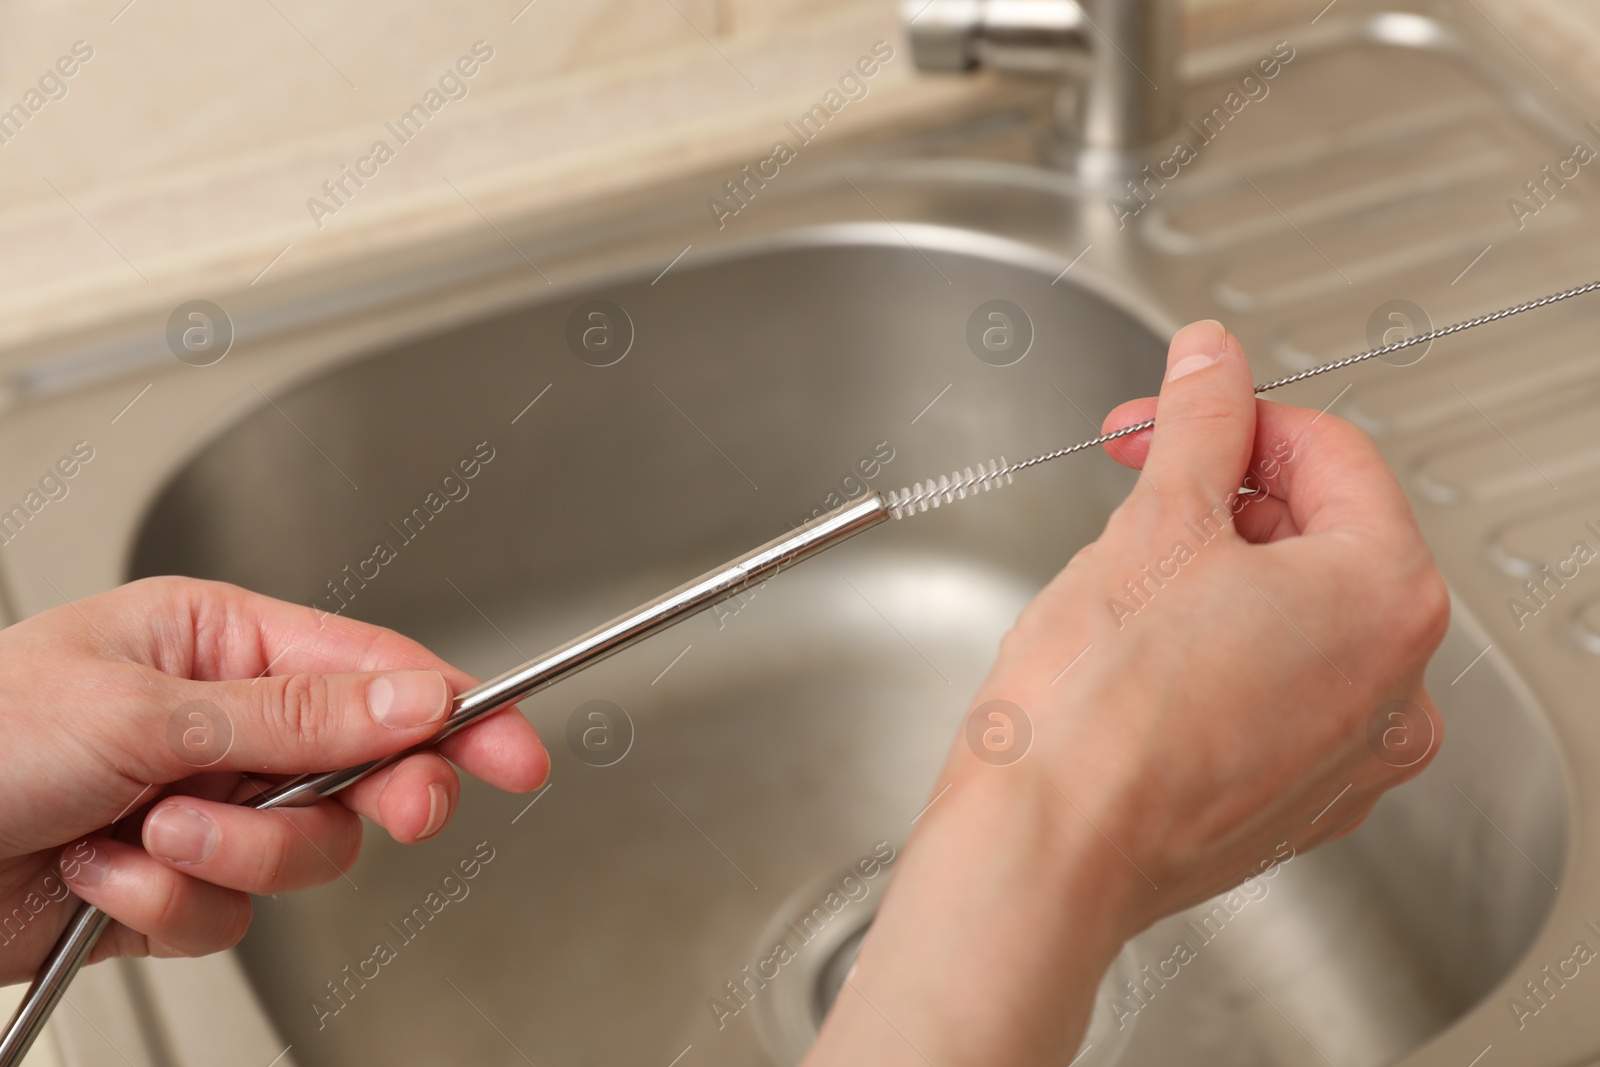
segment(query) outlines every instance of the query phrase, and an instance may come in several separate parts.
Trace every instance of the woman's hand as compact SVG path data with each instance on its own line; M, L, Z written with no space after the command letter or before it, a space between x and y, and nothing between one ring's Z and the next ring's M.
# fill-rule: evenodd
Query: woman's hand
M75 906L67 889L115 918L93 956L200 955L225 949L242 938L251 917L249 894L274 894L339 878L359 854L362 814L407 844L433 836L444 826L456 806L460 785L451 762L499 788L521 792L539 787L548 773L549 759L533 729L513 708L498 712L447 740L313 806L256 811L228 803L256 795L287 775L340 768L392 754L431 736L471 678L395 632L211 582L157 577L55 609L0 631L0 748L8 763L0 782L0 983L30 978Z
M1109 431L1158 415L1156 428L1112 443L1111 454L1144 474L1097 541L1080 551L1019 618L973 706L977 722L955 745L938 789L949 787L920 820L853 975L828 1021L810 1063L1065 1064L1080 1041L1094 987L1123 941L1153 921L1235 885L1292 849L1305 850L1357 827L1384 791L1423 770L1442 729L1421 677L1448 624L1448 594L1393 474L1364 435L1335 417L1255 399L1244 353L1218 323L1202 321L1174 337L1161 398L1127 403L1107 417ZM1373 737L1412 745L1402 759L1374 748Z

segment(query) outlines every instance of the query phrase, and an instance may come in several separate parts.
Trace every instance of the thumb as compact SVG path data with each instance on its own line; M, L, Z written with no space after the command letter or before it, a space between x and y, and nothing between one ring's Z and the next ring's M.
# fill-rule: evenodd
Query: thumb
M442 673L425 669L377 673L324 674L304 673L222 682L184 682L178 689L184 702L169 719L165 739L179 769L288 774L336 769L389 755L431 737L452 707L452 693Z
M1167 501L1185 508L1207 509L1230 498L1237 491L1252 454L1255 434L1256 405L1250 368L1236 339L1214 320L1203 320L1180 329L1170 343L1166 375L1156 406L1156 421L1144 470L1154 491Z

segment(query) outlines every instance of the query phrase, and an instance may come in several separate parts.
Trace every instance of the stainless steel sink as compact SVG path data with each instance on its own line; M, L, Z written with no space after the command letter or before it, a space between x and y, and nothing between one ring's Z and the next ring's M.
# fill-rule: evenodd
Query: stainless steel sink
M1071 405L1098 413L1158 382L1165 345L1134 317L1028 263L967 250L959 233L914 251L884 225L807 231L651 282L648 275L514 311L370 356L274 399L208 445L155 502L133 551L133 574L189 572L336 609L325 583L386 540L397 556L352 596L351 612L413 634L474 671L490 674L780 531L838 493L890 487L1000 453L1019 457L1091 428ZM811 1006L828 953L812 950L719 1030L708 1007L771 944L768 928L799 917L879 841L901 845L1004 629L1073 548L1091 537L1130 483L1125 472L1099 459L1049 470L964 507L885 527L523 705L556 751L548 800L473 792L457 825L419 853L375 841L347 883L268 904L240 953L300 1063L433 1063L463 1055L474 1063L559 1062L666 1061L691 1042L704 1062L765 1063L758 1017ZM964 342L969 311L997 292L1033 309L1034 349L1009 368L980 362ZM480 840L497 856L438 930L403 945L389 928ZM636 338L620 363L592 367L567 349L567 321L599 296L626 310ZM623 708L637 734L616 764L592 767L565 744L570 717L600 699ZM409 545L395 531L445 472L483 440L495 450L461 501L449 503ZM386 939L400 958L332 1018L312 1006L342 1007L324 988ZM831 926L833 936L866 923L888 877L881 874ZM429 1018L425 1027L392 1026L394 1018Z
M420 251L440 280L426 295L393 296L401 276L327 279L336 319L269 332L212 368L165 368L86 498L81 521L9 546L0 566L19 612L126 578L172 572L217 578L401 628L478 674L495 672L794 524L836 498L1081 439L1117 401L1155 390L1166 333L1194 316L1226 318L1266 377L1361 349L1378 308L1404 298L1439 324L1590 277L1600 201L1575 182L1520 231L1502 203L1578 132L1538 74L1470 13L1343 3L1324 18L1197 50L1187 70L1197 114L1223 98L1242 70L1287 37L1297 56L1214 144L1121 228L1105 197L1035 165L1049 104L1039 93L998 93L988 112L886 143L822 146L718 232L701 204L723 175L672 186L587 216L507 227L552 287L494 237ZM181 1063L185 1011L264 1016L303 1067L370 1062L787 1064L797 1061L878 899L968 698L1019 607L1101 524L1131 483L1126 472L1098 455L1039 468L989 497L878 530L522 705L554 750L553 783L534 799L470 789L453 828L412 850L373 837L352 875L313 892L264 901L238 957L248 986L224 975L184 1003L105 1010L102 1031ZM1405 482L1457 596L1456 621L1428 679L1450 726L1439 760L1348 839L1285 864L1224 919L1208 904L1136 938L1096 1004L1103 1046L1082 1061L1270 1065L1570 1064L1600 1052L1600 978L1545 979L1588 932L1600 850L1592 845L1600 732L1584 700L1600 618L1579 578L1520 630L1504 604L1599 513L1600 475L1591 466L1597 308L1578 305L1439 345L1416 367L1373 366L1284 396L1353 418L1373 432ZM19 443L75 412L116 408L139 383L127 378L36 403L0 440ZM778 977L758 986L742 970L841 886L847 900ZM1032 340L1018 361L969 342L973 316L995 299ZM1181 938L1196 957L1167 979L1156 974ZM110 977L89 973L86 989L119 1005Z
M885 487L998 453L1021 456L1083 433L1119 399L1155 389L1164 347L1156 332L1020 251L991 250L956 233L921 232L913 250L887 225L803 231L680 270L656 286L645 275L515 310L368 356L281 394L208 444L154 502L133 550L132 575L183 572L254 588L396 626L480 673L492 672L800 520L842 482ZM898 847L928 796L946 745L1003 632L1028 598L1100 525L1130 484L1126 473L1098 457L1046 469L978 502L886 528L523 705L557 751L548 800L471 793L455 827L419 851L374 841L350 879L265 905L240 953L259 995L301 1064L431 1064L467 1053L472 1063L664 1061L691 1043L701 1063L793 1063L795 1019L811 1023L829 958L870 919L884 876L829 922L829 937L741 1005L723 986L770 949L772 927L798 920L880 840ZM1556 754L1531 705L1488 670L1479 686L1457 692L1437 678L1452 734L1435 770L1399 793L1349 842L1288 864L1228 929L1188 916L1148 933L1132 952L1153 962L1184 936L1199 950L1191 971L1140 998L1108 987L1102 1014L1138 1024L1126 1062L1273 1062L1389 1064L1474 1005L1536 934L1562 872L1565 804ZM1032 350L1010 367L983 362L966 345L968 315L998 293L1031 313ZM626 310L635 339L621 362L596 368L567 349L567 322L598 298ZM635 731L603 760L562 743L598 700L622 708ZM402 921L482 841L496 857L427 930ZM407 516L483 440L494 456L426 525ZM350 572L383 542L395 559Z

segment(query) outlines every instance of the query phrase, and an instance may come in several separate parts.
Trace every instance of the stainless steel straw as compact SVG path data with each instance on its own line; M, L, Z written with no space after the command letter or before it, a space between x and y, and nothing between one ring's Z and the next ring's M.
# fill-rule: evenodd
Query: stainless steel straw
M430 748L490 712L537 692L776 574L795 563L891 518L882 496L873 495L838 508L599 627L456 697L450 717L431 739L390 757L339 770L296 777L243 804L259 809L307 805L346 788L408 756ZM101 909L81 903L33 981L0 1042L0 1066L17 1067L111 920Z
M306 805L333 794L406 757L429 748L488 713L523 698L675 624L889 518L902 518L1010 483L1015 472L1152 428L1152 419L1010 465L1003 457L883 495L876 492L833 510L549 652L456 697L451 715L432 739L392 756L345 769L296 777L243 804L258 809ZM34 979L0 1042L0 1067L18 1067L111 919L105 913L85 903L79 906ZM1257 394L1598 290L1600 280L1457 323L1256 386Z

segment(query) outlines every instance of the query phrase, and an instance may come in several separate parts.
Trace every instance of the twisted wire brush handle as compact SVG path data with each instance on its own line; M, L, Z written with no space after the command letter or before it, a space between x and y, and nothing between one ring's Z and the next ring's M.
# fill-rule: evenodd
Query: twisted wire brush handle
M1600 290L1600 279L1592 282L1425 332L1403 340L1256 385L1253 390L1258 395L1317 376L1341 369L1454 334ZM998 471L998 476L1008 476L1029 467L1116 440L1154 427L1154 418L1007 466Z
M895 518L901 518L962 497L1010 483L1016 472L1068 455L1090 449L1154 427L1156 419L1147 420L1009 465L1004 458L908 487L888 494L888 503ZM1291 384L1507 318L1600 290L1600 279L1536 299L1425 332L1403 340L1255 385L1254 392L1258 395Z
M482 716L560 680L761 581L798 562L891 518L903 518L1010 483L1015 472L1154 427L1151 419L1010 465L1003 457L889 493L887 499L876 493L846 504L602 626L457 697L451 715L432 739L396 755L349 768L290 779L244 804L259 809L308 804L335 793L416 752L428 749ZM17 1067L110 921L105 912L81 903L33 981L0 1041L0 1067ZM1598 280L1257 385L1257 394L1599 290Z

